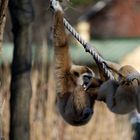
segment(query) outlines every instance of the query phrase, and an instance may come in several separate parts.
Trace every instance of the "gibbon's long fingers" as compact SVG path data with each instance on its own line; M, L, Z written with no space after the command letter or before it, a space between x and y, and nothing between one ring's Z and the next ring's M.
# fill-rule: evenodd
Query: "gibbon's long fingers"
M58 0L50 0L50 7L53 11L54 9L54 12L59 11L63 12L62 8Z

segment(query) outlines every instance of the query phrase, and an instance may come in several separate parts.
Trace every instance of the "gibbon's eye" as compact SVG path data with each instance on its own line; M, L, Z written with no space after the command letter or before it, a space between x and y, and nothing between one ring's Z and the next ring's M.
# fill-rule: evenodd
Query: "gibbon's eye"
M79 77L79 73L75 71L73 72L74 76Z
M92 75L84 75L83 78L84 85L88 85L88 84L90 81L92 77Z

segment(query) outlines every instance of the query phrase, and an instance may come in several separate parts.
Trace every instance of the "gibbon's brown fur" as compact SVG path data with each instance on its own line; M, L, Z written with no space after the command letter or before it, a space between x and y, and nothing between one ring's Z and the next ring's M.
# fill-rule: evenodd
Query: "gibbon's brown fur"
M94 95L85 90L86 86L94 75L93 71L89 68L85 66L80 66L72 64L71 59L69 53L68 39L65 30L63 22L63 13L60 7L60 11L59 9L55 11L54 26L54 62L55 68L54 66L55 72L56 87L57 99L57 105L59 109L60 114L61 114L65 121L72 125L76 126L86 124L90 119L93 113L93 107L95 99Z
M126 65L122 67L117 71L117 70L114 71L118 73L118 79L117 81L113 80L109 80L103 83L100 88L98 92L98 95L97 100L104 101L107 105L110 110L115 113L120 114L125 114L130 112L137 108L138 110L140 109L139 104L140 93L137 93L140 80L138 78L138 74L140 77L140 75L132 66ZM112 66L112 70L114 69ZM135 76L132 75L134 74ZM137 78L136 76L137 74Z

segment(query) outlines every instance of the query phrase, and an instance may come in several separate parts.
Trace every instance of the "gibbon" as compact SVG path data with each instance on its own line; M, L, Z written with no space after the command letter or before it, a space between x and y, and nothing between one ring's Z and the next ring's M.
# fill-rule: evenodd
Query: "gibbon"
M77 126L85 124L90 120L93 114L93 109L95 98L93 93L92 96L89 92L85 90L90 81L95 75L93 71L89 68L85 66L74 65L71 60L69 53L68 38L66 33L65 30L63 22L63 12L61 6L60 6L58 1L53 1L53 0L50 2L54 2L53 4L55 12L54 13L54 64L55 78L56 84L57 104L60 113L66 122L67 122L72 125ZM98 84L98 82L95 83ZM93 90L92 93L94 92Z
M140 110L139 104L140 99L139 101L140 96L138 90L139 83L140 81L138 77L140 77L140 73L137 72L132 66L126 65L124 66L123 66L118 70L114 69L114 67L110 68L113 70L118 74L118 80L108 80L101 85L98 91L97 100L105 102L110 110L115 113L120 114L124 114L129 113L135 109L137 108L139 112Z

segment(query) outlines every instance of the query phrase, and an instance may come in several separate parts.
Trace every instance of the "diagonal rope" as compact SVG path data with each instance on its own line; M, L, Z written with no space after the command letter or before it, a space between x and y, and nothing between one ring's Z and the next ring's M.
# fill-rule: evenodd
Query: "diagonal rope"
M64 18L63 21L65 26L70 33L82 44L86 52L90 53L95 60L95 61L101 65L103 70L104 70L104 72L108 78L113 79L114 79L114 77L110 70L107 68L106 61L100 56L96 50L97 49L95 49L91 46L92 45L88 43L83 40L83 39L76 30L72 27L68 21ZM51 9L52 7L54 11L57 11L57 9L55 9L56 6L52 4L57 4L54 2L58 0L53 0L53 3L52 0L51 1Z
M63 21L65 26L70 33L82 44L86 52L89 52L93 57L96 61L97 62L100 64L101 64L102 68L103 68L104 72L107 76L108 78L113 79L114 79L114 77L108 68L107 68L105 60L97 53L96 49L95 49L91 46L92 45L86 42L82 38L74 28L70 25L68 21L64 18Z

